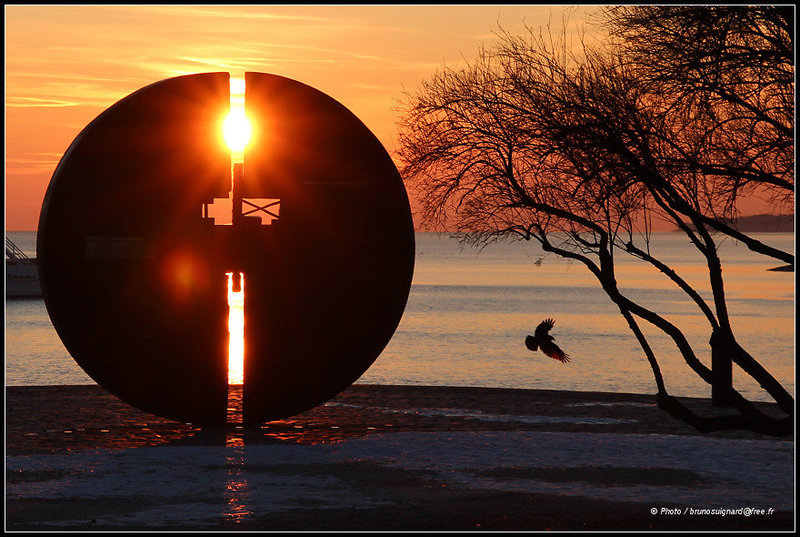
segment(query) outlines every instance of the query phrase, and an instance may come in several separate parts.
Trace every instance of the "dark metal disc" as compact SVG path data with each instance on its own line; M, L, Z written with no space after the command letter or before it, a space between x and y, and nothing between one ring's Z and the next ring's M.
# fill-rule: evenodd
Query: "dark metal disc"
M147 86L117 102L89 124L73 141L54 172L42 206L37 241L37 254L44 301L56 331L75 360L99 385L131 404L149 412L180 420L207 423L225 422L227 391L227 327L226 278L216 254L208 248L214 229L201 215L202 204L227 195L230 185L230 152L219 143L218 125L230 106L229 74L211 73L172 78Z
M231 226L214 225L202 208L230 192L230 154L220 140L220 122L230 106L228 73L207 73L169 79L143 88L118 102L87 126L67 150L51 180L41 212L37 253L44 298L54 326L71 355L98 384L136 407L168 418L206 424L225 423L227 402L227 271L245 272L245 345L244 418L249 424L288 416L319 405L355 381L376 360L397 327L407 299L413 270L414 235L407 195L392 160L372 133L341 104L309 86L278 76L248 72L246 104L256 130L247 152L239 192L246 198L279 198L279 219L266 226L245 218Z
M278 224L254 228L246 246L245 351L244 418L252 423L294 414L323 402L356 381L376 359L391 338L401 318L409 292L414 266L414 234L409 202L402 180L390 156L369 129L343 105L316 89L285 77L258 73L246 73L246 108L255 123L253 139L245 154L243 190L246 196L281 199Z

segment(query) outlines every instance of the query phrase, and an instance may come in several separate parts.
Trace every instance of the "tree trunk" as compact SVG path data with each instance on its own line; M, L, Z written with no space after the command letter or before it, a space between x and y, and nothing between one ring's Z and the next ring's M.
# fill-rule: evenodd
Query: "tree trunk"
M721 330L718 329L713 332L709 342L711 347L712 391L712 406L725 407L731 406L732 400L731 396L733 387L732 347L728 344L729 339L721 335Z
M743 415L713 416L701 416L695 413L674 397L661 392L657 396L657 405L675 418L684 422L703 433L716 431L742 429L771 436L779 437L790 436L794 431L793 417L773 418L759 413Z

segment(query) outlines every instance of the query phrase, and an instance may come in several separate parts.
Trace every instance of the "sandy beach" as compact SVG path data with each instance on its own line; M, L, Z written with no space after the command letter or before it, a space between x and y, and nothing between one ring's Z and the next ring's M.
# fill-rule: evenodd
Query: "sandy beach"
M530 530L792 530L794 526L794 441L732 431L702 435L655 407L653 396L585 392L356 384L329 402L293 418L254 427L203 428L174 422L138 411L95 386L6 387L6 531L245 530ZM684 400L702 412L721 412L702 399Z

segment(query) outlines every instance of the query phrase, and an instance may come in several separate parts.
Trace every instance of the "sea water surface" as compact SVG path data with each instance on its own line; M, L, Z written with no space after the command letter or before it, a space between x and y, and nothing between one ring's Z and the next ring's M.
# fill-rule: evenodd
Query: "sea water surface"
M448 234L417 233L415 273L407 306L397 332L370 369L359 379L359 383L519 388L640 393L656 393L652 372L639 345L619 312L584 266L542 252L535 243L513 241L495 243L480 249L465 247ZM729 306L737 340L793 394L794 390L794 273L767 271L781 263L752 253L738 242L726 238L720 245ZM68 354L51 324L42 299L7 299L6 304L6 385L94 384ZM623 256L618 259L618 283L625 293L679 326L702 361L710 366L709 326L694 304L664 276L639 261ZM641 323L655 350L670 394L681 396L709 397L711 389L693 373L666 334ZM670 264L706 298L711 298L704 261L681 233L655 233L650 251ZM556 320L551 334L572 359L566 365L524 348L524 337L548 316ZM751 400L771 400L756 383L735 367L734 385ZM8 236L29 256L35 256L35 232L7 232ZM794 234L764 233L756 236L773 245L793 252Z

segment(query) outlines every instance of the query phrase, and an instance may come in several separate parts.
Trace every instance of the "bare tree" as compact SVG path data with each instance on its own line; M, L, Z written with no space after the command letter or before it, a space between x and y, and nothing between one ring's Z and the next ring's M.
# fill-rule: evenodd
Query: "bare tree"
M712 6L619 6L603 10L603 21L617 39L615 43L642 85L649 85L666 100L661 110L672 118L681 118L684 132L675 148L685 168L713 179L715 189L706 207L711 217L704 221L714 229L730 234L737 215L736 203L740 197L755 193L772 197L775 207L794 208L794 78L793 7ZM756 250L793 264L793 257L759 250L752 238L742 234L735 237Z
M685 116L674 117L663 110L675 102L641 81L637 68L622 55L585 49L574 57L561 41L532 33L522 38L503 33L497 50L482 49L474 62L461 70L443 69L409 96L401 134L401 158L406 179L422 201L426 223L454 222L465 240L481 243L504 235L539 241L545 251L583 262L618 308L639 342L653 370L660 407L701 429L746 428L772 434L788 434L792 429L793 398L759 363L735 342L728 317L720 262L712 232L720 220L716 203L729 203L730 190L715 188L714 178L687 164L680 150L689 143L680 137L689 136ZM618 255L632 255L658 268L691 298L708 321L711 334L712 370L702 363L678 327L621 292L616 283L614 258ZM739 416L712 419L697 415L669 395L654 352L639 325L644 320L670 336L689 367L718 391L716 400L738 408ZM650 254L649 241L652 218L668 219L681 228L707 260L714 300L711 306L674 270ZM731 358L762 385L789 416L779 419L764 415L734 389L729 378Z

